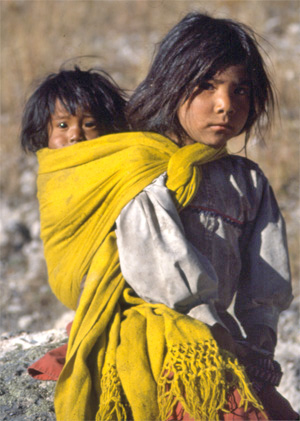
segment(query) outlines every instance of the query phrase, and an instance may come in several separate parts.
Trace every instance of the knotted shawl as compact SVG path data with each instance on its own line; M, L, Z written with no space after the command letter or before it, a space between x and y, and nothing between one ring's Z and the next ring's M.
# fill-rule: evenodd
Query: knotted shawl
M174 311L161 304L150 304L135 296L126 284L120 269L114 224L123 207L159 175L167 171L167 185L179 210L188 204L197 190L201 179L201 164L217 159L225 154L224 150L196 144L180 148L168 139L157 134L140 132L110 135L57 150L42 149L38 154L39 167L38 178L38 196L40 205L41 231L50 285L59 300L72 309L76 309L81 283L85 276L85 285L75 317L69 341L66 363L57 384L55 396L55 408L58 421L87 420L165 420L179 400L184 409L198 420L217 420L219 410L226 411L227 394L236 387L242 396L241 405L247 407L248 401L261 408L251 391L242 369L231 355L218 348L207 326L198 321Z

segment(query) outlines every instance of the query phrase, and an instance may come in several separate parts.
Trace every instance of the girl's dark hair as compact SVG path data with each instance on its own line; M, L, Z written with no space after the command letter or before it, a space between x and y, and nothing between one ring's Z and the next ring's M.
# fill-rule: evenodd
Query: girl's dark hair
M103 134L109 134L128 130L124 112L126 101L126 95L106 72L96 68L85 71L76 66L73 70L61 70L57 73L51 74L42 81L28 100L25 106L22 121L21 136L21 145L25 151L31 151L35 152L40 149L48 146L48 126L51 116L54 112L55 108L56 100L60 101L69 113L75 115L78 108L89 111L99 124L100 130Z
M202 83L214 76L217 72L222 71L232 65L242 64L246 67L251 83L251 96L249 117L242 131L246 133L246 142L253 127L260 136L262 127L268 125L274 109L274 93L253 31L243 24L227 19L218 19L195 12L187 15L167 34L160 44L152 65L146 78L135 91L128 104L126 114L131 129L152 131L164 134L173 133L182 143L185 133L178 120L177 113L179 106L186 100L194 97L193 92L197 87L200 91Z

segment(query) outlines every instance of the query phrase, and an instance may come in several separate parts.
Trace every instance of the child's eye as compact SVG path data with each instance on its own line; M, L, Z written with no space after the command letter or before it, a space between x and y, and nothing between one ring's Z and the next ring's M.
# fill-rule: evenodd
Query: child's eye
M84 126L88 128L92 128L96 127L97 124L96 121L93 120L85 122Z
M60 122L58 125L59 128L67 128L67 124L64 122Z

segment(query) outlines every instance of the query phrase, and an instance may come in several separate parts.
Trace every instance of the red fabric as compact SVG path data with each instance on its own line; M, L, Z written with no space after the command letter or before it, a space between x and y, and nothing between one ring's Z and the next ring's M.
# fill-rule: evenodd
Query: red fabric
M265 411L260 411L254 408L251 404L246 412L243 408L239 408L238 406L241 399L239 394L236 389L229 399L229 407L230 413L223 414L223 421L231 421L246 420L250 421L261 420L267 420L271 421Z
M61 372L65 362L65 358L67 350L67 343L61 346L48 352L41 358L32 364L27 370L30 376L34 377L35 379L42 380L51 380L55 381L59 379L58 378Z
M243 420L251 421L270 420L267 415L265 411L261 412L250 406L246 412L243 408L237 408L240 401L240 396L237 390L230 396L228 404L229 404L229 413L220 413L220 420L225 421L245 421ZM180 403L178 403L175 408L173 412L167 421L197 421L186 412L185 412Z
M45 355L28 367L27 372L28 370L29 375L36 379L41 380L51 380L55 381L59 379L58 378L64 366L67 349L67 344L66 344L47 352ZM67 325L66 330L69 337L70 334L71 327L72 325L72 321Z

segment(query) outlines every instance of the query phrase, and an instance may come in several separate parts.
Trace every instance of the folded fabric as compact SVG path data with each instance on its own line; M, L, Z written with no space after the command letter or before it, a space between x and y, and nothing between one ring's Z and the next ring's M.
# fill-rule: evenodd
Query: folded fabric
M65 363L65 359L67 350L67 344L66 344L47 352L44 356L29 366L27 370L30 375L34 378L38 380L50 380L57 381L62 370Z
M236 388L241 396L240 405L247 409L249 402L258 408L263 409L252 391L242 368L231 354L219 349L206 325L189 317L178 313L161 304L148 304L138 297L127 287L120 268L114 223L123 207L144 188L162 173L167 171L167 185L179 210L188 204L197 190L201 179L201 164L217 159L227 152L199 144L189 145L181 149L165 137L151 133L125 133L105 136L92 141L79 143L71 147L55 150L42 149L39 153L38 196L40 204L41 230L50 284L55 294L67 306L75 310L80 290L81 279L86 276L84 289L75 316L70 337L65 364L57 384L55 396L55 408L58 421L73 420L166 420L178 402L193 418L205 420L218 419L219 411L228 412L228 395Z
M67 351L67 344L63 345L49 351L44 355L36 361L31 364L27 369L29 375L34 378L38 380L50 380L57 381L64 365ZM70 335L70 331L72 326L72 321L66 325L66 331L68 336Z

